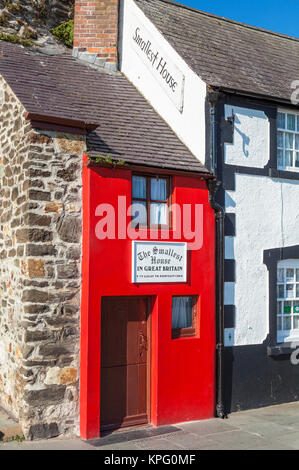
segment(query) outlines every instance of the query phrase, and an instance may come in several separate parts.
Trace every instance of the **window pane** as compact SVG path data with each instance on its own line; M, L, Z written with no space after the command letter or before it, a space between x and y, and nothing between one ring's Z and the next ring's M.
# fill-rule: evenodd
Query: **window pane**
M278 132L277 136L278 142L278 147L280 148L284 148L284 133L282 132Z
M297 115L297 130L299 133L299 115Z
M288 336L294 334L294 330L299 331L299 261L295 264L294 260L290 260L278 265L277 274L277 330L279 333L276 339L280 342L289 340ZM285 331L284 338L281 335L281 331Z
M277 294L278 298L284 298L284 285L279 285L276 287L278 287L277 291L278 290Z
M135 198L146 199L146 178L138 176L133 176L132 179L132 197Z
M294 134L286 133L285 136L285 147L288 149L293 149L294 147Z
M283 268L279 268L278 271L278 282L284 282L284 270Z
M278 159L278 166L283 166L284 163L283 162L284 153L283 150L279 149L278 149L277 153Z
M151 203L150 211L151 223L151 224L158 225L167 225L167 204L165 203Z
M289 301L285 301L284 304L284 313L286 314L291 313L291 311L292 303Z
M293 298L294 294L294 285L292 284L287 284L286 287L286 297L289 298Z
M288 151L285 152L285 165L288 166L292 166L293 164L293 153L294 152L286 150Z
M278 128L283 129L285 129L285 114L283 113L278 113Z
M296 120L296 116L292 114L288 114L287 117L287 129L290 130L294 130L295 132Z
M283 318L283 329L286 330L291 330L291 318L290 316L286 316L284 317Z
M151 200L166 200L166 179L152 178L151 181Z
M296 152L295 155L295 167L299 168L299 152Z
M146 203L141 201L132 201L132 225L142 224L145 225L147 224L147 216Z
M295 137L295 149L298 150L299 150L299 135L296 134Z
M172 329L175 329L192 327L192 297L172 297Z

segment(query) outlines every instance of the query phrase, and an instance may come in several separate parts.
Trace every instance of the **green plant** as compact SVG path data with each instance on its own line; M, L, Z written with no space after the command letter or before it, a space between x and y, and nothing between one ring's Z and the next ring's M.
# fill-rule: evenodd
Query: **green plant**
M26 439L24 438L26 437L17 435L12 439L18 442L22 442Z
M73 46L74 28L74 20L70 20L52 29L51 31L54 36L66 45L66 46L71 47Z
M31 46L33 42L27 39L23 39L18 36L15 34L7 34L0 32L0 40L13 43L22 45L26 47Z
M14 3L13 4L11 0L7 0L6 3L6 7L11 13L15 13L19 12L22 8L20 1L18 1Z
M110 164L114 167L123 165L126 163L125 160L118 160L112 159L111 155L109 154L108 154L105 156L99 155L94 157L89 155L87 155L89 160L95 163L103 163Z

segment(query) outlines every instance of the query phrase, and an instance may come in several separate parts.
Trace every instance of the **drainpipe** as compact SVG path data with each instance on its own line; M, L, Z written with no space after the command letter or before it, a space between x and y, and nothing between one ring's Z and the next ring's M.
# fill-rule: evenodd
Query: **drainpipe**
M209 195L209 201L212 208L215 212L216 244L216 254L215 258L216 278L216 359L216 413L219 418L225 418L226 414L224 410L223 396L224 376L224 369L223 365L224 359L224 273L224 220L225 212L224 208L215 201L216 194L221 182L215 179L208 181ZM217 169L217 134L216 111L217 104L221 98L221 94L216 91L210 91L208 97L210 105L210 150L211 170L216 177Z

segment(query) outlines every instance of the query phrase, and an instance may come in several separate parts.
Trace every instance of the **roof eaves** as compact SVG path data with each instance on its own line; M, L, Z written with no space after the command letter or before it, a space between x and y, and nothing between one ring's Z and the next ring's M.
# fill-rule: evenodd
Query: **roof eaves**
M31 123L34 128L50 130L58 130L71 133L77 134L81 134L85 135L94 130L99 126L99 123L92 122L73 119L67 118L58 117L51 115L43 114L39 114L27 112L25 115L26 119L31 121Z
M260 94L244 90L225 87L222 86L208 85L211 89L218 91L222 91L224 93L246 97L270 102L274 104L282 104L286 106L290 106L294 107L299 108L299 102L298 104L294 104L289 100L283 99L285 98L280 98L276 96L272 96L264 94Z

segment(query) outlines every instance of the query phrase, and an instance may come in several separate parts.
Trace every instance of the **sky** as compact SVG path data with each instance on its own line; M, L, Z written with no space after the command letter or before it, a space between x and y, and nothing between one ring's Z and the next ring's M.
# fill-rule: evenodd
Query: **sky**
M192 7L198 9L222 16L241 22L260 27L299 38L299 0L230 0L226 1L222 0L175 0L178 2Z

